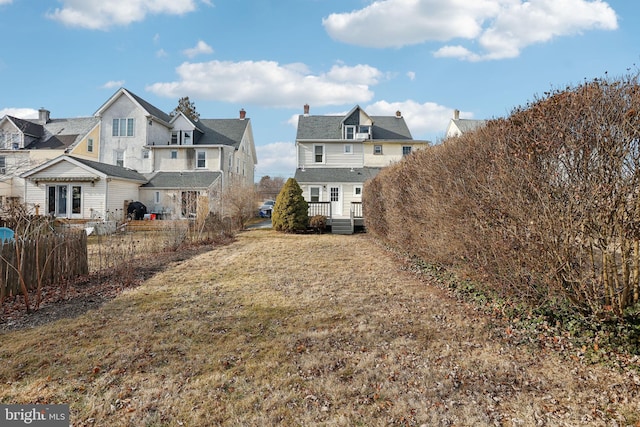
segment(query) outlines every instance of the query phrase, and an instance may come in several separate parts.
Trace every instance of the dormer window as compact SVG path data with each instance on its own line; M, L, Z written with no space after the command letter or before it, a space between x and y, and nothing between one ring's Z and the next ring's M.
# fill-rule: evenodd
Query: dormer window
M344 127L344 139L346 139L350 140L355 139L356 130L356 126L350 125L348 125Z

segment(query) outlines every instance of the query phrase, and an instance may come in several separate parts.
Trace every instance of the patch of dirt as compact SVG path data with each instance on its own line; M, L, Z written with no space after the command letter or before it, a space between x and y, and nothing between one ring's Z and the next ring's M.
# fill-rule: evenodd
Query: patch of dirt
M213 249L215 244L184 247L177 251L168 251L133 259L125 266L118 269L109 269L78 278L60 286L50 286L43 289L42 300L38 309L27 312L23 297L19 296L8 298L0 305L0 332L5 332L35 327L64 318L73 318L98 307L117 296L124 290L137 287L152 276L169 268L176 264ZM35 301L35 292L29 296L32 308Z

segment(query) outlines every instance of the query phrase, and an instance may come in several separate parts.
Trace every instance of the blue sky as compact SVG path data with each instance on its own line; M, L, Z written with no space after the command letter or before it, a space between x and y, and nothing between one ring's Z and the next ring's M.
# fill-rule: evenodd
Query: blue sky
M638 71L640 52L640 2L627 0L305 0L0 0L0 116L37 117L37 108L48 108L53 118L91 116L118 88L125 87L168 113L176 107L179 98L188 95L202 118L234 118L243 107L251 119L258 156L257 179L264 175L290 177L296 170L294 146L297 116L308 102L312 114L341 114L360 104L370 115L403 114L414 138L440 142L455 108L461 111L461 118L485 119L508 116L512 110L549 91L607 75L614 77Z

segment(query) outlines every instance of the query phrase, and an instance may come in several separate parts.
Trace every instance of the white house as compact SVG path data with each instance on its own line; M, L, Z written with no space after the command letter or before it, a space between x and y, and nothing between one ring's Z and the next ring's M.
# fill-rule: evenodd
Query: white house
M448 124L445 137L447 138L460 136L464 133L472 131L486 124L486 120L466 119L460 119L460 111L456 109L454 113L453 117Z
M384 167L401 160L415 150L429 146L429 141L413 139L404 119L399 111L393 116L370 116L360 106L356 106L344 116L316 115L309 115L309 105L304 105L304 114L299 116L296 139L296 146L298 167L294 177L301 187L305 200L328 208L319 213L329 217L329 222L335 225L343 219L361 218L362 189L365 182L374 177Z
M199 213L224 212L220 197L226 189L237 186L253 185L255 165L257 161L251 122L242 109L236 119L206 119L193 121L183 114L169 115L126 89L120 88L90 118L49 120L48 111L42 110L39 122L5 117L0 123L0 139L12 154L31 161L20 160L25 167L0 170L0 184L5 173L5 191L33 207L38 206L38 212L73 219L89 219L102 218L122 209L126 201L141 201L151 211L172 219L191 217ZM0 167L3 157L3 150L0 144ZM10 163L5 155L5 165Z

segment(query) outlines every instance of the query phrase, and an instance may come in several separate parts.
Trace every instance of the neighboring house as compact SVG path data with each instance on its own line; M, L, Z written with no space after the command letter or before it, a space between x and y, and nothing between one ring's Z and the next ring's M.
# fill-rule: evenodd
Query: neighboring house
M296 146L298 167L294 177L303 190L303 198L313 206L310 213L314 214L314 203L324 207L320 213L328 217L332 227L343 219L349 220L353 228L353 218L362 218L361 206L363 185L366 181L376 176L382 168L399 161L414 150L429 146L429 141L413 139L404 119L399 111L393 116L369 116L360 106L356 106L344 116L309 115L309 105L304 105L304 114L299 116L296 140Z
M170 136L167 142L154 142L148 147L152 153L154 173L148 175L151 181L141 187L140 200L157 213L172 213L181 217L189 217L203 209L196 206L198 200L206 200L209 205L208 211L224 211L220 198L225 189L232 187L253 186L256 154L251 123L244 110L240 110L239 119L204 119L194 122L181 113L172 118Z
M152 154L148 146L159 144L168 144L171 136L171 116L124 88L121 88L113 95L95 112L95 116L99 118L103 124L101 132L101 146L99 161L103 163L112 164L136 170L141 173L148 173L153 172L153 165Z
M140 201L146 205L149 211L170 219L187 218L210 212L225 212L220 199L226 189L237 186L253 185L256 154L251 123L242 109L238 119L205 119L194 122L181 113L171 116L122 87L97 110L93 118L49 120L48 111L41 109L39 122L4 117L0 124L0 130L5 129L4 139L12 154L21 154L23 167L5 170L8 179L7 192L16 197L22 197L28 205L40 207L39 212L71 219L86 219L105 218L107 212L113 213L121 211L125 202ZM74 173L60 175L61 182L51 173L64 172L71 164L75 165ZM84 158L92 163L84 163L85 171L77 169ZM20 180L21 186L16 186L16 180ZM108 184L116 180L118 185Z
M464 119L460 119L460 111L456 109L453 117L450 121L447 128L445 137L448 138L452 137L456 137L468 132L472 131L486 124L486 120Z
M47 162L21 175L26 181L24 199L27 205L35 206L38 213L52 215L59 218L76 219L114 220L124 218L127 202L137 200L139 186L147 182L147 178L138 172L125 168L71 156L63 155Z
M5 203L9 200L18 200L23 197L25 184L20 174L47 161L64 154L72 154L76 156L97 160L99 151L100 121L94 117L51 119L49 110L39 109L39 119L27 120L5 115L0 121L0 202Z

